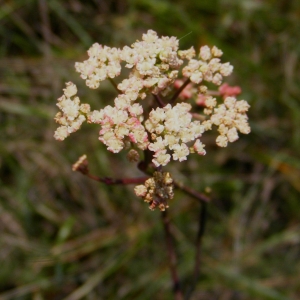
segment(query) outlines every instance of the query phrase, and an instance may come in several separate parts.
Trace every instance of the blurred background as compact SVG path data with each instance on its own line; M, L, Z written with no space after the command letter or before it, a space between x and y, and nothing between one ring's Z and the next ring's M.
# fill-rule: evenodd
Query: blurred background
M193 46L197 49L202 45L217 46L224 51L223 60L234 64L234 72L227 81L230 85L240 85L243 91L240 99L246 99L251 105L249 115L252 132L223 150L214 145L215 134L206 140L207 156L190 156L186 163L173 163L169 168L175 178L201 192L210 187L212 200L209 205L203 245L200 280L191 299L251 300L258 299L300 299L300 159L299 155L300 141L300 2L296 0L187 0L183 1L159 0L73 0L69 1L49 0L0 0L0 270L0 299L66 299L173 299L164 235L159 211L152 212L133 192L133 186L106 186L90 180L70 168L81 154L88 154L92 174L116 178L144 176L122 154L112 154L99 142L97 126L88 125L62 142L54 140L56 101L67 81L73 81L78 85L80 98L97 109L111 102L116 93L107 82L103 83L98 90L89 90L74 69L74 63L86 59L86 50L95 42L113 47L121 47L131 44L150 28L159 34L179 37L181 50ZM184 291L188 288L192 277L200 204L178 190L169 210L178 258L178 268Z

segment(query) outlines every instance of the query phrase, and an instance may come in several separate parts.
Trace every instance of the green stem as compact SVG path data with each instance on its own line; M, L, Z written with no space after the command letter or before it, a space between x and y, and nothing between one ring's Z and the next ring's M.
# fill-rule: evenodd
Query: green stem
M113 79L108 77L108 79L115 89L119 94L121 93L117 86L117 85Z

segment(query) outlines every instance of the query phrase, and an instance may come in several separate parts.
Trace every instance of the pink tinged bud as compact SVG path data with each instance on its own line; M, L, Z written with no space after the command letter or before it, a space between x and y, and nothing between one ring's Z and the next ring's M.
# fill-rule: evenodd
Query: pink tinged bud
M199 93L196 100L196 104L199 106L205 106L205 101L207 97L207 96L200 94Z
M174 85L175 88L178 89L181 87L184 82L182 81L184 80L177 79L179 80L175 80Z
M134 143L137 143L137 140L134 134L133 133L129 133L128 138L129 136L130 141Z
M204 149L205 145L202 143L201 143L199 139L197 139L193 147L196 152L200 155L205 155L206 153L206 151Z
M219 87L219 91L223 97L232 96L236 96L240 94L242 92L241 87L237 86L230 86L226 83L225 83Z
M112 132L111 128L109 127L105 127L103 128L99 131L100 136L101 135L103 135L108 132Z

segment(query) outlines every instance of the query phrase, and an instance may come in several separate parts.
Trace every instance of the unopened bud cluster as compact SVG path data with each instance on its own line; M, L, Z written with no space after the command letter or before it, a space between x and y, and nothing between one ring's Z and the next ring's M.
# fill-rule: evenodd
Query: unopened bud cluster
M185 161L190 153L205 155L204 145L201 140L202 134L216 126L219 133L216 139L217 146L226 147L229 142L235 142L238 138L238 131L247 135L250 131L247 114L250 105L244 100L238 101L235 96L240 92L239 87L231 88L225 83L221 86L224 78L232 73L233 69L229 62L221 63L221 57L223 52L215 46L211 48L207 46L201 47L198 55L193 47L186 50L179 50L179 40L175 37L159 37L155 31L151 30L144 34L141 41L137 41L130 46L126 46L122 49L105 46L95 43L88 51L88 59L83 62L77 62L74 67L89 88L96 89L106 79L113 80L121 74L122 68L126 68L130 70L128 78L123 79L116 83L118 94L109 106L91 110L89 104L81 104L75 84L68 82L63 95L58 100L57 106L61 109L54 119L60 125L53 136L58 140L63 140L72 133L78 130L84 121L99 125L99 140L104 143L109 151L117 153L124 149L129 149L128 159L135 161L139 160L139 151L152 151L152 160L154 167L166 166L171 160ZM166 207L165 201L156 205L157 188L150 188L150 181L143 186L147 191L145 200L150 203L150 207ZM208 92L207 83L220 86L219 100ZM202 117L195 119L195 114L191 111L196 105L199 116L199 106L202 110ZM176 99L172 97L185 81L186 85ZM152 102L148 100L150 95L154 95L155 100L159 99L158 104L153 106ZM153 179L152 185L157 185L158 179ZM141 190L136 191L137 195L141 195Z
M149 203L149 207L152 211L157 207L162 211L169 207L167 201L174 197L174 193L173 188L174 190L173 180L171 177L169 172L160 172L156 171L158 172L154 172L153 176L145 181L144 185L140 185L136 186L134 190L136 195L143 198L145 202Z

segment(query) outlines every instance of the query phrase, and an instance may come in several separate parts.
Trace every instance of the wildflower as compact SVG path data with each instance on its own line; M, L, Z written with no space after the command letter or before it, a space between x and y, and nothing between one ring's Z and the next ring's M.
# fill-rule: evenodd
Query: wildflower
M63 140L73 132L77 131L85 121L99 125L99 140L104 143L109 151L117 153L124 149L130 149L127 155L129 161L137 163L140 159L138 149L152 152L152 162L156 168L160 169L172 160L182 162L187 160L189 154L194 153L201 155L206 155L205 145L200 140L203 133L212 129L213 125L217 126L218 135L216 141L218 146L225 147L239 138L239 132L247 135L250 131L247 114L250 105L244 100L237 101L236 96L242 91L238 86L232 87L222 83L224 78L232 73L233 69L229 62L221 62L222 51L215 46L211 48L207 46L201 47L197 56L194 48L179 51L179 40L175 37L158 36L154 30L149 30L142 37L130 46L126 46L121 49L108 47L95 43L88 49L88 60L75 63L75 69L85 81L87 86L93 89L97 88L104 79L113 79L121 74L121 61L129 71L129 76L114 85L119 92L111 104L91 111L89 104L81 103L77 93L77 86L71 82L66 83L64 93L58 100L57 106L60 110L55 117L55 121L60 125L55 132L54 137L58 140ZM149 203L149 208L164 210L168 207L168 200L172 199L174 194L173 180L168 172L156 172L144 184L135 187L135 194ZM145 113L143 107L139 101L145 99L148 94L154 94L161 107L152 107ZM73 169L83 173L88 171L86 156L82 156L77 163L73 164ZM183 102L175 103L173 98L166 97L174 88L179 89L185 85L178 98ZM219 92L208 91L207 82L219 86ZM188 101L191 97L195 99L197 112L191 113L192 106ZM223 102L218 105L217 99L211 95L221 95ZM178 78L179 72L185 77L185 81ZM188 61L181 71L184 60Z

